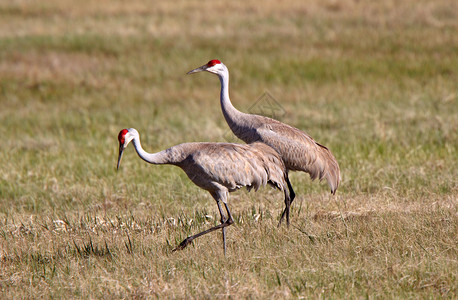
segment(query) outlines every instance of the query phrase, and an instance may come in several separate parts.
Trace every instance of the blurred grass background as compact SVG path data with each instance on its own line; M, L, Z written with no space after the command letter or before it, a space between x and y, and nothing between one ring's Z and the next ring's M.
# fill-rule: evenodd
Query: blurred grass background
M456 297L457 168L458 86L458 4L454 1L263 1L216 2L212 1L50 1L9 1L0 3L0 111L2 146L0 156L0 286L4 297L215 297L395 297ZM169 252L186 235L210 226L217 220L217 207L207 193L192 185L181 170L168 166L150 166L137 158L133 148L127 149L121 170L115 173L118 146L116 137L120 129L132 126L139 130L145 148L152 153L186 141L223 141L228 129L219 107L219 80L211 74L185 76L186 72L217 57L228 66L231 76L230 91L234 106L245 112L267 90L286 111L280 120L306 131L319 142L328 146L340 163L343 180L336 197L330 197L326 183L311 182L305 173L291 175L298 197L293 206L291 229L275 227L282 206L281 195L270 188L254 193L239 192L231 195L229 204L236 217L236 225L228 229L228 258L222 256L220 236L215 234L194 242L194 246L178 254Z

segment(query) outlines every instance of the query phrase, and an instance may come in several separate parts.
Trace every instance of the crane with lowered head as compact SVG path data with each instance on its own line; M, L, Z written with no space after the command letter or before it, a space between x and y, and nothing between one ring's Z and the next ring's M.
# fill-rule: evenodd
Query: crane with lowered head
M150 164L168 164L180 167L194 184L203 189L208 191L215 200L217 204L221 219L221 223L204 231L188 237L181 242L173 251L183 249L195 238L222 228L223 246L226 255L226 241L225 228L234 222L227 203L229 193L244 187L256 190L260 187L269 184L284 192L285 209L281 216L282 220L285 214L288 226L289 224L290 196L288 187L289 181L285 166L279 154L268 145L261 143L244 144L195 142L180 144L156 153L148 153L142 148L138 131L133 128L121 130L118 135L119 151L117 169L119 169L124 149L132 141L138 156ZM221 203L225 206L227 216L222 212Z

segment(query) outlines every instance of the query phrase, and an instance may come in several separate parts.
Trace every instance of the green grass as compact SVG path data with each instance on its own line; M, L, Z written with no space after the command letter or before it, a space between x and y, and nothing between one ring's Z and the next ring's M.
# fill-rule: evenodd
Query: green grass
M138 1L89 2L76 6L70 1L25 2L17 1L0 3L0 137L0 298L216 298L456 298L458 170L458 9L454 1L357 2L347 1L313 1L307 4L293 0L280 3L222 2L180 1L175 3ZM184 237L218 223L218 211L210 195L194 186L180 169L169 166L149 166L137 157L132 146L127 149L120 172L116 172L117 134L124 127L138 128L145 148L152 152L187 141L224 141L228 130L219 106L219 80L212 74L184 75L190 70L214 58L222 59L231 72L231 98L236 107L246 112L267 90L286 111L278 118L305 131L332 150L341 167L343 181L336 196L331 196L325 183L311 182L305 173L292 173L291 180L298 196L293 205L291 228L276 227L282 207L282 195L268 187L252 194L241 191L230 195L229 203L236 224L228 229L228 255L224 257L219 233L200 238L182 252L170 252Z

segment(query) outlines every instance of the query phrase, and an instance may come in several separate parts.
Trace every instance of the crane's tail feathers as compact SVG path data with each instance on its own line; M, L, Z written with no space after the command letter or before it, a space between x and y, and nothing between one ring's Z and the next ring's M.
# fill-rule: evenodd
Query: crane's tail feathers
M332 157L333 159L328 161L327 167L327 171L325 177L331 189L331 193L334 195L336 191L339 186L341 180L340 169L338 164L334 157L333 157L331 153L329 153Z
M328 148L322 145L317 143L321 147L320 156L322 162L323 162L321 171L319 174L319 178L321 181L324 177L326 179L333 195L334 195L336 191L339 186L341 180L340 169L338 162ZM316 172L313 177L311 174L312 179L316 178L318 174Z

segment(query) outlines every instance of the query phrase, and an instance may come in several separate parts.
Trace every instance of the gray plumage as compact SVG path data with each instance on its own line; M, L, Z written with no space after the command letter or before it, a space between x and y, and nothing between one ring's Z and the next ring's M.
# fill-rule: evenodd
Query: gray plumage
M237 110L232 104L229 97L229 73L227 68L224 64L217 60L211 60L206 64L187 73L190 74L202 71L206 71L218 75L221 83L221 91L220 98L223 114L232 132L239 138L247 143L262 142L274 148L281 156L288 171L303 171L309 174L312 180L317 179L326 179L330 187L332 194L334 194L338 187L341 179L340 174L340 169L337 161L328 148L316 142L306 133L296 128L273 119L263 116L244 113ZM290 192L293 194L292 187Z
M183 169L191 180L200 187L211 192L217 192L226 191L231 192L243 187L258 189L259 187L264 186L268 183L282 190L286 188L284 175L286 171L285 167L277 152L264 144L260 143L256 143L249 145L243 145L224 143L186 143L171 148L171 153L175 153L183 159L175 164Z
M216 201L221 215L221 225L215 226L204 232L187 238L175 250L184 248L193 239L201 235L217 229L223 228L223 243L225 251L225 236L224 227L234 223L227 205L228 193L244 187L256 189L269 184L284 192L285 199L287 221L289 224L289 208L290 200L288 188L289 183L285 166L282 159L276 151L264 143L254 143L245 145L228 143L185 143L177 145L156 153L149 153L143 150L137 130L132 128L122 130L117 137L120 144L118 160L118 169L120 164L123 151L132 140L139 157L152 164L170 164L180 167L194 184L208 191ZM222 212L220 202L223 202L226 208L227 218Z
M340 181L340 169L337 161L328 148L314 141L310 136L296 128L267 117L256 115L249 115L248 122L241 118L230 119L226 117L231 129L236 136L247 143L260 142L264 143L272 147L281 155L288 170L295 171L303 171L309 174L312 180L317 179L326 179L333 195L338 188Z

